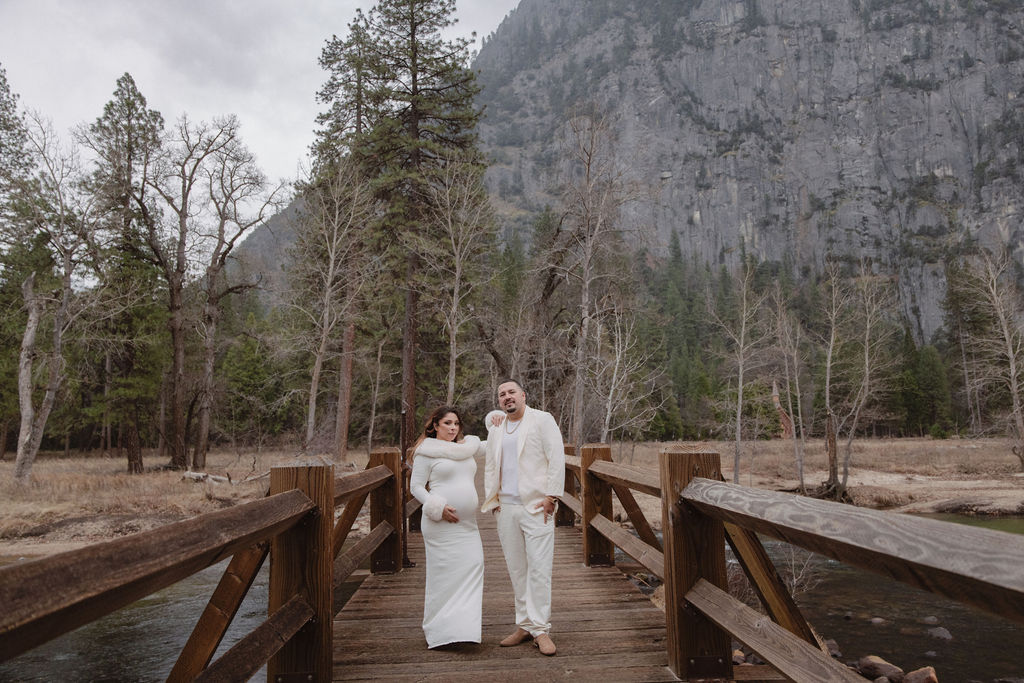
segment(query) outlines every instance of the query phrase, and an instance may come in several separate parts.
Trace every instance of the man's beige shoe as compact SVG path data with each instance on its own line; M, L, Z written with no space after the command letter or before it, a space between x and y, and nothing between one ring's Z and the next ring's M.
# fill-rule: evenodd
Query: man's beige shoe
M502 647L508 647L515 646L532 639L531 633L521 628L517 628L515 632L500 641L499 645Z
M556 647L549 635L545 633L538 635L535 639L535 644L543 655L548 656L556 655Z

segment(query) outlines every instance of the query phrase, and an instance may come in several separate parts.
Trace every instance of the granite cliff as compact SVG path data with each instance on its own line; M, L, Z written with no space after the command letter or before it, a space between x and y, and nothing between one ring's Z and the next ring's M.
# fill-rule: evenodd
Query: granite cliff
M1008 246L1023 257L1021 210L1024 199L1024 5L1017 0L524 0L485 41L476 59L487 113L480 136L493 161L488 181L510 223L525 225L531 213L557 198L556 156L567 109L581 100L601 110L616 127L619 150L630 159L635 176L661 188L656 200L633 204L624 221L653 228L662 245L677 230L684 250L712 263L734 264L744 252L791 269L798 276L820 270L828 253L854 260L866 255L876 270L897 277L901 307L918 341L928 341L942 323L945 260L971 245Z

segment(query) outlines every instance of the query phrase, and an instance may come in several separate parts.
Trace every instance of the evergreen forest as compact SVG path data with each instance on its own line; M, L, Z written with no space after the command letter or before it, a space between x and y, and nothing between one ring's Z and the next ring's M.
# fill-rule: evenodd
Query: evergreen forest
M619 148L618 119L583 97L563 103L549 165L557 179L550 204L525 216L487 191L488 155L480 143L481 87L470 64L469 40L441 37L453 20L454 0L380 0L324 45L320 60L324 78L308 173L291 186L274 186L258 168L231 115L198 122L183 112L157 112L127 72L113 84L104 109L65 136L23 106L0 67L0 441L4 458L17 457L16 478L28 478L39 451L88 452L123 458L129 472L165 465L202 470L209 450L282 448L344 460L347 452L410 443L435 405L452 404L464 411L467 433L479 433L499 382L514 377L524 385L530 405L554 413L568 442L727 440L763 439L835 436L842 445L861 437L1011 437L1024 467L1024 309L1020 266L1006 251L973 245L945 261L944 325L926 344L914 338L897 297L900 280L870 257L830 252L823 269L741 253L727 264L683 252L679 230L670 226L667 248L635 219L658 201L659 188L634 175L628 149ZM276 220L295 235L284 253L255 255L245 239Z

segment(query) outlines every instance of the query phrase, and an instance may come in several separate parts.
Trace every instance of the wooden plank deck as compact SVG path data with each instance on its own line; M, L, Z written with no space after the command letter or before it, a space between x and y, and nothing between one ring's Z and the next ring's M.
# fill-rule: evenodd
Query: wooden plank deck
M579 680L586 677L608 681L678 681L667 667L664 614L615 568L583 566L582 537L579 528L556 528L552 600L552 637L559 651L554 657L545 657L530 643L511 648L499 648L498 641L514 630L513 595L492 514L478 516L485 557L483 613L483 643L427 650L421 627L425 572L424 548L419 534L409 534L409 557L417 566L392 575L370 575L337 616L334 623L334 680L443 681L536 681ZM478 489L483 467L478 461Z

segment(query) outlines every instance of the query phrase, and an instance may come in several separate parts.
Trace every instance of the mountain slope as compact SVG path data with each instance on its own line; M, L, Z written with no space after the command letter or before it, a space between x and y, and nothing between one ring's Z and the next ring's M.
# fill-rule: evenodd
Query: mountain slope
M537 210L557 197L555 161L567 108L581 100L598 106L616 125L620 150L632 158L635 175L662 189L656 201L634 206L626 221L654 227L663 244L671 230L678 231L684 249L712 263L735 263L743 252L783 263L798 274L821 269L825 256L869 257L877 270L897 275L901 305L919 341L927 341L940 326L946 257L976 242L989 247L1008 245L1021 257L1024 154L1024 7L1012 0L523 0L484 44L474 64L480 73L488 113L480 134L494 161L488 180L508 215Z

